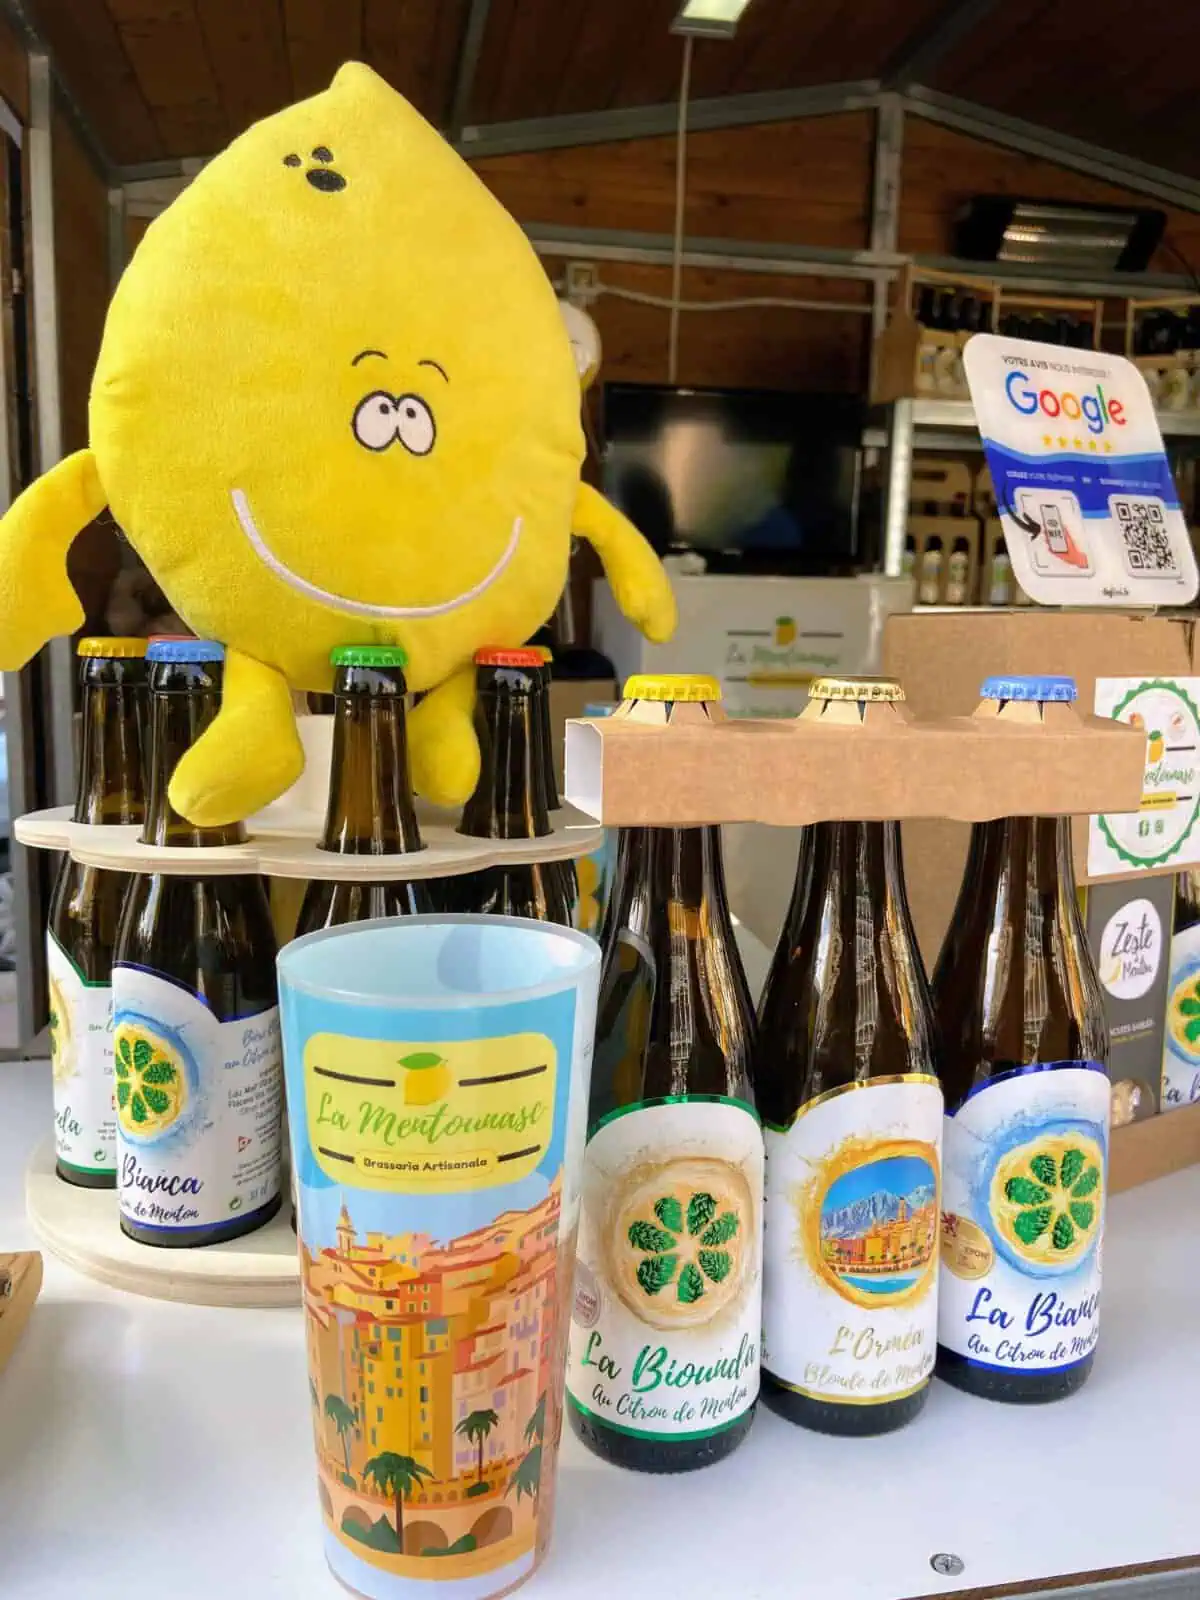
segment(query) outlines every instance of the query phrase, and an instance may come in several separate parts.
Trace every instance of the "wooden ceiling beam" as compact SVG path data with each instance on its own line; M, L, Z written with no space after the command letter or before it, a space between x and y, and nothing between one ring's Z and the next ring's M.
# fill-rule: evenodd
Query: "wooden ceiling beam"
M995 7L997 0L950 0L926 25L905 42L881 72L884 89L895 90L931 80L934 70L948 54L973 33Z
M492 0L470 0L463 30L462 42L459 51L446 137L454 144L460 140L468 118L477 69L482 52Z

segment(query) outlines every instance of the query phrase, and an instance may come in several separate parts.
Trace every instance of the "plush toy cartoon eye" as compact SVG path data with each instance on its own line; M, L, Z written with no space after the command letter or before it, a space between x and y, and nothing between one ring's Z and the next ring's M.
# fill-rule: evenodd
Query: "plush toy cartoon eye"
M396 432L404 448L414 455L422 456L429 453L435 441L436 431L433 415L429 407L420 397L410 394L404 394L396 398Z
M360 402L355 411L352 426L356 438L365 447L376 452L385 450L394 442L397 432L397 410L396 403L392 396L383 391L377 391L368 395Z

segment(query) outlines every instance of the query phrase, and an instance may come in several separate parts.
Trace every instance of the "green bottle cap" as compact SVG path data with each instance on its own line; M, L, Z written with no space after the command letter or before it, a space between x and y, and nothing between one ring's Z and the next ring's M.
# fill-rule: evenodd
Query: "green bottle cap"
M357 645L334 648L330 654L331 664L337 667L404 668L407 664L406 652L400 646Z

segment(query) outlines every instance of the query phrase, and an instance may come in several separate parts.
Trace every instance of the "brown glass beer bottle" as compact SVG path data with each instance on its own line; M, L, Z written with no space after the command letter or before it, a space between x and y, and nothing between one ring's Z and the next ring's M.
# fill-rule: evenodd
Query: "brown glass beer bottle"
M112 962L121 908L129 880L127 874L81 864L64 855L55 881L47 932L47 960L50 995L50 1035L54 1093L56 1169L61 1179L81 1187L114 1188L116 1183L116 1129L113 1106ZM82 738L74 821L93 825L134 824L143 820L143 736L146 713L146 640L137 638L85 638L79 642Z

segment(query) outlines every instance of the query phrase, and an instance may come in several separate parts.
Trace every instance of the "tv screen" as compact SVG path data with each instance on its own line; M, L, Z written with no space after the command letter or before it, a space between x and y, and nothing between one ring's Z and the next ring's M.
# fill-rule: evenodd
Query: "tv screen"
M703 554L712 570L741 571L823 572L853 569L860 561L857 528L857 492L864 413L857 397L725 390L690 390L612 383L605 388L604 490L660 552L692 550Z

